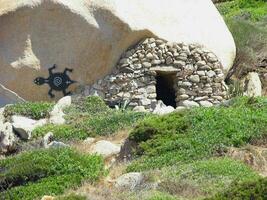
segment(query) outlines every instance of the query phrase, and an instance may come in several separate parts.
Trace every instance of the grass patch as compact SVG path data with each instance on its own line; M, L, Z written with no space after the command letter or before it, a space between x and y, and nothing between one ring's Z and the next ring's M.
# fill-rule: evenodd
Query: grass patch
M217 8L218 8L221 14L227 18L240 17L244 17L249 19L252 21L258 21L262 19L263 17L267 15L267 4L266 0L232 0L234 1L225 2L218 4L217 3Z
M104 172L104 166L102 157L96 156L82 155L68 148L57 148L59 149L39 150L25 153L12 157L0 161L0 187L1 189L0 196L6 199L18 200L22 199L27 200L39 198L45 195L55 195L62 194L67 189L80 185L83 180L88 180L92 182L96 181Z
M67 125L48 125L35 129L32 134L33 137L40 137L45 135L49 131L53 132L56 139L67 140L82 140L88 137L101 136L110 135L121 129L132 127L136 124L136 122L144 118L147 115L143 113L138 113L128 110L125 111L110 109L99 97L91 96L84 99L80 100L76 102L66 110L66 117Z
M233 183L229 188L229 189L222 193L218 194L211 198L206 199L209 200L221 200L238 199L249 200L253 199L258 200L263 200L267 199L267 178L260 178L262 179L246 181L242 183Z
M4 112L4 116L7 118L11 117L13 115L20 115L28 117L34 119L38 120L39 119L45 118L49 116L49 113L52 109L54 105L54 103L42 102L27 102L25 103L20 103L12 105L6 106Z
M176 200L176 198L168 194L160 192L156 192L155 194L151 195L152 196L146 199L147 200Z
M161 182L159 186L160 190L181 198L197 198L211 196L228 188L231 183L234 182L238 183L246 181L255 180L259 179L259 175L250 168L244 164L240 162L233 160L229 158L215 158L217 159L212 159L193 162L188 164L175 165L171 167L163 168L160 172L160 178ZM153 170L152 175L153 177Z
M154 168L160 168L164 166L169 166L181 162L189 162L223 154L227 147L234 146L239 147L250 142L252 139L259 138L267 134L267 98L250 98L245 97L235 99L230 107L196 108L186 112L174 113L164 116L152 116L139 123L132 132L129 139L137 143L136 156L139 158L128 167L127 171L141 171Z

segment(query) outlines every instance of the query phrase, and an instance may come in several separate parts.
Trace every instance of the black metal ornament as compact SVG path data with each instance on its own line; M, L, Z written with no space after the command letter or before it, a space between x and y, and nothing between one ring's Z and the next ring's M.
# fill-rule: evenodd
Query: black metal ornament
M54 98L55 96L52 92L54 91L52 90L58 91L62 91L64 96L71 95L72 93L66 91L71 84L76 83L76 81L71 80L67 73L69 72L73 72L73 69L65 68L65 69L62 73L56 72L58 73L53 73L53 70L56 69L57 65L56 64L52 67L48 69L49 73L49 78L37 77L34 81L35 84L40 86L44 84L48 84L50 88L49 92L48 93L51 98Z

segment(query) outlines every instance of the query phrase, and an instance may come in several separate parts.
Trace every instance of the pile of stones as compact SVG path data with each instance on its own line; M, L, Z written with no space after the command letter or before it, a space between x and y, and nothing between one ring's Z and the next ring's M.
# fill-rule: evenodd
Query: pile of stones
M148 38L126 51L122 56L117 65L109 75L99 80L94 84L85 88L84 95L100 95L110 106L129 101L130 107L143 106L146 110L153 111L158 103L159 97L157 97L156 86L157 86L156 77L161 74L167 75L174 83L173 88L176 94L176 107L211 106L219 103L227 98L227 87L224 82L224 76L221 63L215 55L210 51L197 44L171 43L160 39Z

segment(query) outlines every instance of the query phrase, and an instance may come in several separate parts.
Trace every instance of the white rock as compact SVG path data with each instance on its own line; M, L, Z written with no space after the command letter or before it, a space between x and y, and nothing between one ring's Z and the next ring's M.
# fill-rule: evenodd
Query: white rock
M186 107L187 108L195 107L199 107L199 104L197 102L193 101L186 100L182 102L182 106Z
M7 153L11 151L15 148L15 136L13 132L13 129L11 123L6 123L4 124L0 122L0 154L3 153Z
M222 63L225 74L231 67L235 57L235 46L234 41L224 21L211 0L145 0L141 1L131 0L57 0L50 1L44 0L19 0L15 1L0 0L0 25L1 29L0 46L6 48L0 48L0 72L0 83L20 96L28 100L51 100L48 94L48 87L34 85L33 80L37 77L48 77L48 67L56 63L58 67L56 71L63 72L66 67L74 68L73 73L69 73L70 77L82 84L91 84L111 71L117 63L119 58L125 50L145 37L152 37L161 38L166 41L175 42L184 42L188 44L196 43L204 46L215 54ZM66 91L73 91L81 84L74 84ZM61 92L53 91L57 99L63 96ZM0 97L4 96L0 91Z
M62 98L61 98L54 107L50 114L49 122L52 124L60 125L65 123L65 119L64 116L65 116L64 112L63 112L66 107L70 106L72 101L71 100L71 96L66 96Z
M262 86L260 78L258 74L259 73L251 72L246 76L244 81L245 95L250 96L255 96L253 97L262 96Z
M138 112L147 112L144 106L138 106L134 107L133 111Z
M141 173L131 172L133 173L128 173L123 175L116 179L115 183L115 187L119 189L126 190L134 190L143 183L144 179L144 177L142 173Z
M159 100L153 112L153 114L163 115L168 114L174 111L175 109L171 106L167 106L160 100Z
M52 141L52 142L48 144L48 148L61 148L68 147L68 145L64 144L66 143L56 141Z
M101 155L106 158L107 157L114 155L119 153L121 149L121 147L108 141L102 140L100 141L99 141L95 144L93 145L91 149L92 153L100 154Z
M200 101L199 104L204 107L212 107L213 105L211 102L207 101Z
M47 120L43 119L37 121L32 119L26 118L28 117L18 116L15 115L11 117L12 124L14 131L18 134L21 139L28 140L31 138L31 133L34 129L38 127L43 126L47 123Z

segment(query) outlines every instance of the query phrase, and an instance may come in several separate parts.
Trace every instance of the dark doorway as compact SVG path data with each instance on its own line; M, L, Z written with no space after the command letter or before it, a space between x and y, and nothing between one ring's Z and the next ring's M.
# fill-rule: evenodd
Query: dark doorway
M174 107L175 109L176 107L176 97L174 87L174 78L175 76L171 74L158 74L158 76L156 78L156 82L157 82L156 86L157 100L162 100L165 105Z

